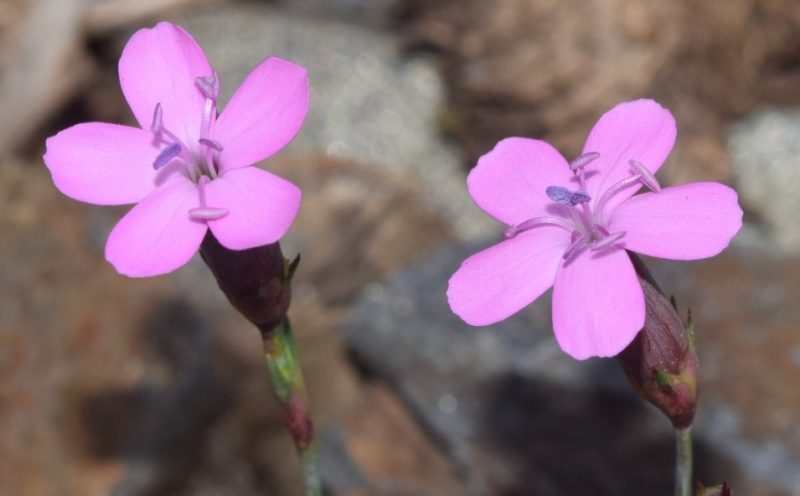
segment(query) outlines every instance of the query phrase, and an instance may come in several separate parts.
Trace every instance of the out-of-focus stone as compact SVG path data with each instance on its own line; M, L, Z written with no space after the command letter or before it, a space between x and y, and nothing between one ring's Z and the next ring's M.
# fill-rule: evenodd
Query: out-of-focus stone
M299 13L320 17L341 19L354 24L367 24L375 26L383 26L389 23L392 9L396 4L398 0L277 0L277 3L283 7Z
M214 3L220 3L229 0L85 0L87 4L87 9L84 21L85 28L90 34L95 36L105 34L112 30L153 19L157 15L164 15L171 11L176 11L183 8L192 7L200 7Z
M268 161L268 169L302 186L304 195L303 203L293 228L282 243L287 257L299 252L302 261L292 283L293 293L291 315L298 334L297 338L302 361L308 372L312 401L328 405L331 413L340 410L354 397L353 385L346 381L334 382L322 370L343 368L346 358L341 348L338 328L352 302L364 287L382 279L395 270L417 260L421 256L451 239L452 232L439 214L426 200L425 188L414 178L402 172L358 165L352 162L318 155L283 157Z
M384 386L374 385L369 387L366 394L345 413L340 430L327 435L321 454L324 464L341 466L346 458L358 475L342 478L340 470L323 470L328 475L327 486L336 494L348 495L403 496L447 495L452 496L466 495L464 487L457 481L453 465L426 436L399 399Z
M766 225L766 232L752 238L763 248L777 249L789 253L800 254L800 230L798 226L798 213L800 209L800 142L800 112L765 111L749 117L732 127L729 134L729 147L732 158L733 172L742 201L759 216Z
M468 327L449 311L445 295L447 280L463 259L479 247L448 248L414 267L396 274L388 283L370 287L346 324L347 342L368 370L389 382L458 464L471 494L657 494L670 492L673 457L669 423L634 394L613 360L574 361L560 351L550 332L549 297L544 297L519 315L486 329ZM790 420L798 407L792 388L776 388L776 384L790 384L797 371L791 351L800 346L800 321L786 300L799 292L800 270L797 259L780 259L761 252L730 251L713 260L690 265L671 263L652 264L653 271L663 290L677 294L679 304L689 303L693 311L703 381L696 433L698 481L728 480L745 494L795 495L800 471L796 428Z
M577 155L593 122L606 110L621 101L647 96L657 99L676 115L680 137L670 166L664 172L669 182L692 180L728 180L728 159L724 149L724 124L764 101L800 104L798 60L800 4L794 0L734 0L723 3L686 1L660 2L629 0L602 2L534 0L510 0L502 2L450 0L435 2L404 0L397 14L404 21L406 42L410 47L432 47L441 51L452 104L446 122L468 153L470 166L501 138L517 135L548 139L569 156Z
M31 133L75 92L77 88L88 80L92 71L92 65L84 52L81 21L84 10L84 0L36 0L28 2L11 1L9 6L3 5L3 19L8 15L11 21L3 25L4 29L0 37L0 103L4 116L0 123L0 158L17 149Z

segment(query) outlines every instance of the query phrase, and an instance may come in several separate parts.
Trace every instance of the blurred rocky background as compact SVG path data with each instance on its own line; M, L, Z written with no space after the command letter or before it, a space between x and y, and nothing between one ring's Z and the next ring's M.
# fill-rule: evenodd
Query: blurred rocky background
M73 201L57 193L41 160L46 136L82 120L133 123L119 89L115 63L130 33L164 18L183 25L199 40L222 77L225 99L258 61L273 53L308 67L313 91L310 115L296 142L264 165L302 186L305 202L283 250L303 254L291 308L321 438L322 470L328 494L348 496L670 494L673 443L667 422L634 395L613 360L574 361L557 349L550 330L549 303L544 298L513 319L488 329L469 328L448 311L444 294L448 277L467 255L498 240L500 228L471 204L463 183L470 164L503 136L519 135L550 139L569 157L578 153L591 126L600 114L619 101L650 95L672 110L678 121L679 141L662 174L664 183L717 179L738 188L747 223L729 251L707 262L650 264L661 285L694 313L704 383L696 436L698 477L708 483L729 480L737 495L800 495L800 341L800 157L800 4L795 0L732 0L725 2L617 0L272 0L1 0L0 10L0 273L0 495L299 495L298 468L263 371L258 333L230 308L199 258L170 276L141 280L121 278L103 259L104 239L125 208L100 208Z

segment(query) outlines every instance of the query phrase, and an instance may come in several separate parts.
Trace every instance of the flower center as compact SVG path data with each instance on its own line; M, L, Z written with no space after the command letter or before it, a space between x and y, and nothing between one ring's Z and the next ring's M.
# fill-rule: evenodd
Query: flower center
M217 115L216 104L220 90L219 78L215 72L208 76L195 78L197 88L205 98L200 127L200 137L197 144L183 142L172 132L164 126L162 104L157 102L154 110L151 128L156 144L161 147L161 151L154 161L152 166L157 170L176 161L183 166L183 173L198 186L199 206L188 211L191 217L200 220L213 220L223 217L229 213L227 209L207 206L205 199L205 184L219 176L219 171L216 158L223 149L222 145L213 139L213 131Z
M654 176L644 165L635 160L630 160L631 174L609 187L592 206L591 197L587 192L585 168L600 156L597 152L589 152L578 157L569 165L579 180L579 189L574 191L561 186L548 186L545 192L552 201L562 207L557 215L536 217L506 228L503 233L506 238L511 238L522 232L537 227L548 225L562 228L571 233L571 243L562 258L569 260L585 250L600 251L616 245L625 235L625 231L610 232L607 228L605 209L610 199L633 183L640 183L656 193L662 189Z

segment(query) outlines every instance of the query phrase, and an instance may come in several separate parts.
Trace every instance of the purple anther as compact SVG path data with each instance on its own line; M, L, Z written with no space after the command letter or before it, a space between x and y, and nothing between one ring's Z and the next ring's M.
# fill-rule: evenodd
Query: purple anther
M621 239L626 235L626 231L618 231L607 236L599 240L592 244L591 251L598 251L603 249L615 243Z
M219 219L224 217L228 214L229 210L225 208L205 207L197 207L189 210L189 214L193 219L202 220L214 220Z
M196 84L205 98L215 101L218 99L220 91L220 83L219 78L216 72L212 72L212 75L195 78Z
M545 191L548 197L553 201L560 204L565 205L572 205L571 198L572 200L572 192L566 188L558 186L548 186Z
M661 192L661 187L652 172L648 169L641 163L636 160L632 159L629 161L629 165L633 168L635 172L641 176L641 182L648 188L652 191L657 192Z
M566 251L563 256L563 260L567 261L571 259L580 252L588 246L590 237L588 233L581 234L574 230L572 238L572 243Z
M595 160L601 156L598 152L588 152L577 157L569 164L572 171L576 171L584 167Z
M573 206L580 204L585 203L591 200L591 196L586 192L581 190L576 191L571 193L571 197L570 202Z
M164 166L168 163L174 158L180 154L181 150L180 144L175 143L162 150L155 160L153 164L154 169L158 170Z
M582 203L588 202L591 198L586 192L580 190L573 192L564 187L556 186L550 186L546 188L546 193L549 198L555 202L564 205L575 206Z
M198 142L218 152L220 152L223 150L223 146L217 141L209 139L204 138L200 138Z
M160 103L157 103L154 109L152 122L151 126L151 130L156 136L160 135L163 128L163 113L162 108Z

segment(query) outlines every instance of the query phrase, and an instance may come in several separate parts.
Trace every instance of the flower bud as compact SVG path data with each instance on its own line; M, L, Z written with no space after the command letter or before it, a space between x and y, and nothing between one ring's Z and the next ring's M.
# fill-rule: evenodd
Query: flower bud
M239 251L224 248L209 230L203 241L200 252L203 259L214 275L220 288L225 294L232 305L265 335L273 331L285 317L289 307L291 297L290 282L300 257L290 262L283 257L279 243L276 243Z
M677 312L674 303L665 296L641 260L634 254L630 254L644 293L646 310L644 327L628 347L617 356L626 375L639 394L661 410L678 430L690 427L693 421L698 394L698 363L694 348L691 316L688 326L684 325Z

